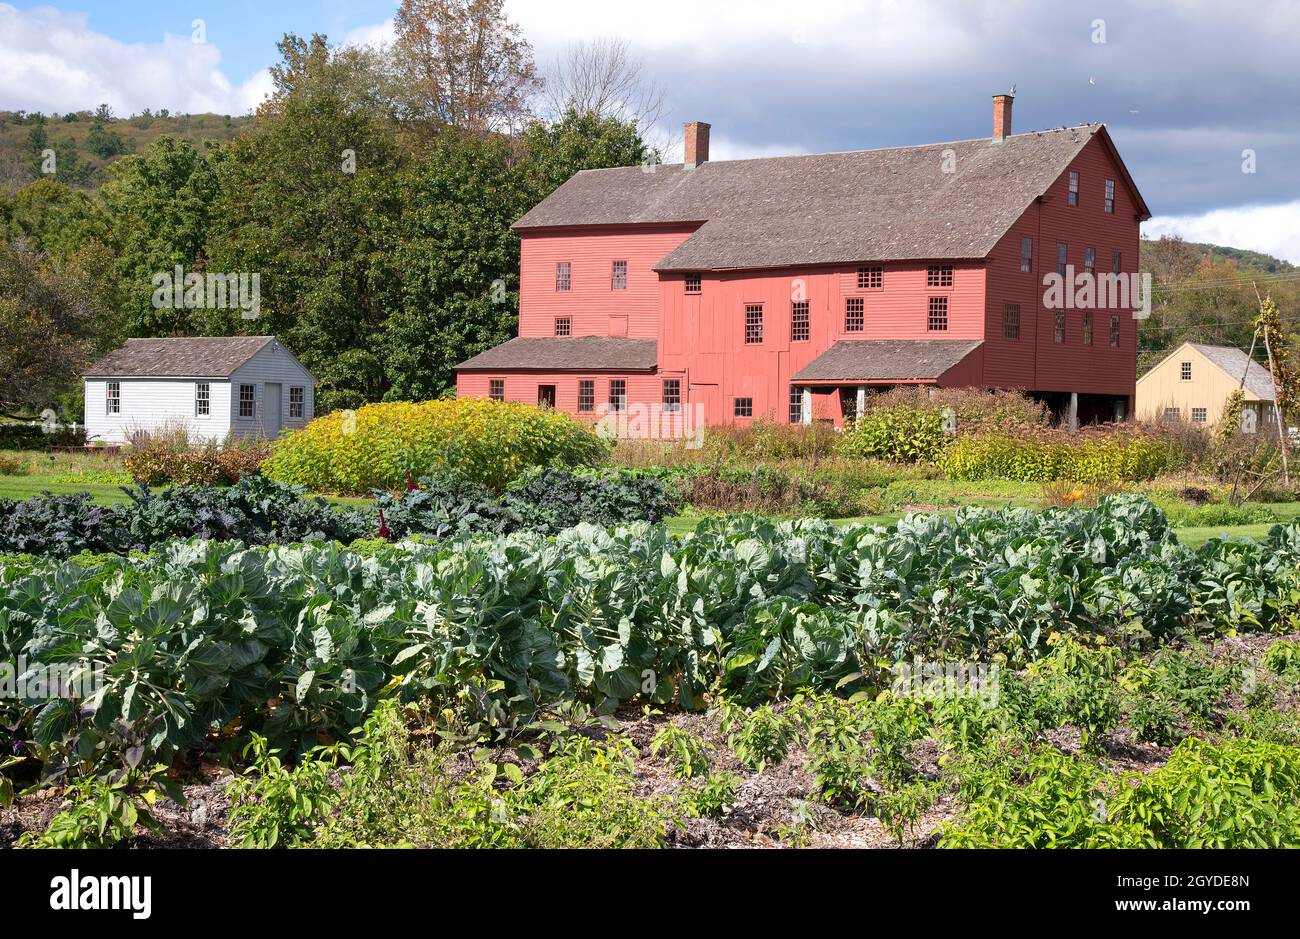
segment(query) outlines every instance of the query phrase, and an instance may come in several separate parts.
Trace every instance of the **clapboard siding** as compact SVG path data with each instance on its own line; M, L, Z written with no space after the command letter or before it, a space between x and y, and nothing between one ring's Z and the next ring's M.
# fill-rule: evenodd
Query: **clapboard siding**
M184 426L194 439L223 441L229 436L265 435L271 429L265 426L265 390L267 383L280 383L282 430L302 427L314 414L314 379L278 341L271 341L228 378L206 378L97 377L85 380L85 413L88 438L93 442L125 443L133 431L153 432L166 427ZM238 388L247 383L255 388L256 406L254 417L242 420L238 415ZM304 388L304 413L301 419L289 418L290 387ZM107 384L116 381L121 385L121 413L107 414ZM196 415L196 390L200 383L209 384L210 415Z
M210 415L196 416L196 380L123 378L119 379L97 379L85 381L85 414L88 439L92 442L123 443L135 431L152 432L168 426L185 426L194 439L224 440L230 429L230 384L224 380L206 379L210 392ZM111 415L107 413L106 385L111 381L119 381L121 390L121 412Z
M314 413L314 378L279 341L268 344L231 375L231 428L239 436L253 435L276 436L277 430L266 426L266 384L279 382L281 402L281 429L299 429L311 419ZM252 384L255 390L255 402L254 415L250 418L241 417L238 406L239 385ZM289 387L303 387L305 396L304 415L302 419L290 419L289 414Z

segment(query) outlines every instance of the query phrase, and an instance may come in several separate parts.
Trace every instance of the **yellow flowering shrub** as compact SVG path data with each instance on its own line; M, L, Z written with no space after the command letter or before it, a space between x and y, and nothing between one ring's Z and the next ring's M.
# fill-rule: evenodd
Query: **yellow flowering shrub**
M533 467L568 468L601 462L608 453L608 446L587 426L561 412L518 403L467 398L370 404L353 411L335 411L311 421L304 429L280 437L262 470L272 478L327 493L364 493L371 489L396 489L404 485L408 470L414 477L440 470L449 470L499 491L526 470Z

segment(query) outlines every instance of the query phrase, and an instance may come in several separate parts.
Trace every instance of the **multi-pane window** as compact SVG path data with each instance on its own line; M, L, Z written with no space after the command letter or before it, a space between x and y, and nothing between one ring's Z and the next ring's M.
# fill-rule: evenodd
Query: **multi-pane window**
M195 383L195 412L196 416L210 416L211 410L210 383Z
M1077 206L1079 193L1079 173L1072 171L1069 175L1068 204L1071 206Z
M1114 210L1115 186L1114 180L1109 179L1105 180L1104 213L1113 214Z
M736 417L752 417L753 413L753 399L749 397L739 398L734 398L733 407L733 415Z
M555 336L560 337L566 337L571 336L572 326L572 321L571 317L557 317L555 320Z
M1188 381L1192 380L1192 364L1189 360L1180 364L1180 379L1184 381Z
M745 344L760 344L763 340L763 306L759 304L748 304L745 309Z
M255 386L251 384L239 384L239 391L238 412L240 418L253 418L255 415Z
M845 317L845 332L862 332L865 327L865 302L863 298L846 298Z
M579 412L593 412L595 409L595 381L590 379L584 379L578 381L578 399L577 408Z
M1021 243L1020 266L1021 272L1030 272L1032 269L1032 263L1033 243L1032 238L1022 238Z
M303 419L305 412L305 389L301 386L291 386L289 390L289 417L292 419Z
M789 422L792 424L798 424L803 422L803 394L802 389L792 386L790 390L789 401Z
M1092 345L1093 341L1093 320L1091 311L1084 311L1082 314L1082 337L1084 345Z
M1112 252L1112 273L1119 274L1122 272L1122 251L1117 250Z
M571 262L564 261L556 263L556 291L570 291L572 282L571 273Z
M792 301L791 322L791 341L806 341L810 339L810 306L809 301Z
M927 269L927 286L932 288L935 287L949 287L953 285L953 265L930 265Z
M504 401L505 397L505 383L504 379L491 379L489 382L489 398L494 401Z
M628 281L628 262L625 260L617 260L612 262L611 281L611 289L616 290L623 290L627 289Z
M1067 257L1067 244L1064 242L1058 242L1057 251L1057 272L1061 277L1065 277L1066 273Z
M929 331L946 331L948 327L948 297L929 297L927 327Z
M106 382L106 414L121 414L121 391L120 382Z
M664 412L679 412L681 408L681 384L680 379L664 379L663 384L663 399L662 406Z
M1181 416L1181 411L1179 407L1166 407L1164 410L1164 414L1165 418L1179 420Z
M872 289L881 288L883 284L883 268L878 266L873 267L865 267L857 269L857 287L860 289Z
M689 273L685 275L685 293L689 295L697 295L702 293L702 281L701 274L697 273Z
M1110 347L1114 348L1118 348L1120 344L1120 317L1113 314L1110 318L1109 343Z
M621 379L611 379L609 385L609 407L611 411L620 412L625 409L627 395L626 386L626 381Z
M1206 408L1200 407L1193 407L1191 413L1192 422L1203 423L1207 422L1208 413Z
M1085 247L1084 262L1084 268L1086 273L1090 274L1094 273L1095 267L1095 249L1092 247Z
M1020 337L1020 308L1019 304L1009 303L1004 303L1004 338L1017 341Z
M1066 330L1066 315L1064 310L1059 310L1055 312L1055 320L1054 341L1057 343L1064 343Z

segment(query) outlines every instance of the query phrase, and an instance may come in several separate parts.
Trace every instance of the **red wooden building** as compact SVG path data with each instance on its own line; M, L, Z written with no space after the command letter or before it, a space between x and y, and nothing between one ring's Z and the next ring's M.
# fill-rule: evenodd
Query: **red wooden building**
M550 404L579 416L636 415L631 434L661 435L643 413L696 416L711 424L766 418L794 422L850 419L868 393L900 384L1010 388L1029 392L1086 421L1131 415L1135 388L1136 333L1131 308L1048 308L1043 275L1058 272L1136 274L1140 222L1151 215L1102 124L1010 135L1011 97L995 96L993 137L922 146L708 163L709 124L686 124L685 164L581 171L519 220L521 271L519 336L457 366L458 394Z

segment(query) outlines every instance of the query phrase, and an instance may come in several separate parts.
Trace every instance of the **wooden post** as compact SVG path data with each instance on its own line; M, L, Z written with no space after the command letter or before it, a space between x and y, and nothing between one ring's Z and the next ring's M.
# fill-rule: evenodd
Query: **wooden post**
M802 423L806 425L811 425L813 421L813 397L811 387L805 386L802 390L802 406L801 411Z
M1079 429L1078 414L1078 392L1071 392L1070 396L1068 412L1068 428L1071 433L1075 432Z
M1273 402L1275 419L1277 423L1282 465L1283 479L1285 484L1289 484L1289 478L1287 444L1287 431L1284 418L1278 401L1279 391L1274 368L1274 363L1268 331L1264 330L1264 342L1269 364L1270 377L1273 388Z

